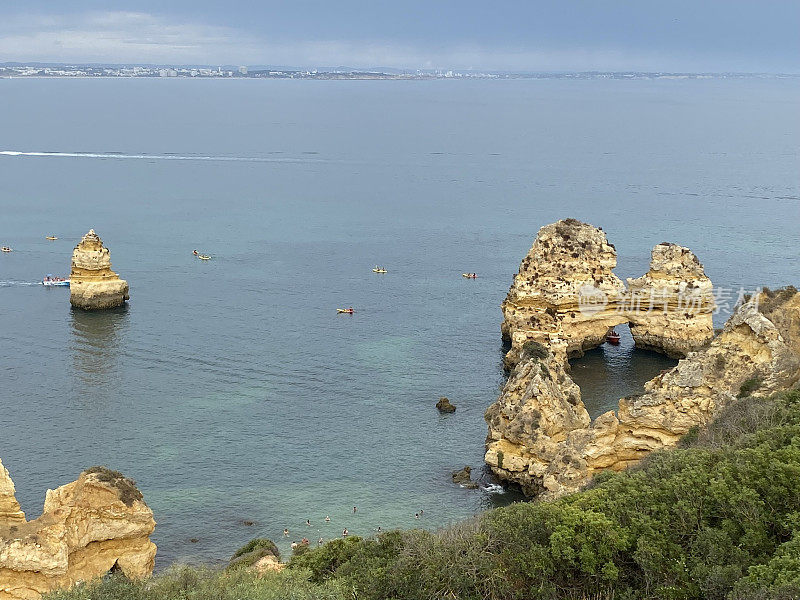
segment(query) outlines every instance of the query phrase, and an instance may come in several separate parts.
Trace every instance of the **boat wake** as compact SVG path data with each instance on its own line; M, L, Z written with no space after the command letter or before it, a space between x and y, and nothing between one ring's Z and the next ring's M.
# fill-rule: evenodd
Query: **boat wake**
M101 153L91 152L33 152L9 150L0 150L0 156L19 157L72 158L117 159L140 160L167 160L190 161L239 162L288 163L329 162L324 159L311 158L304 153L303 158L271 156L273 157L255 156L250 157L242 156L219 155L165 154L151 154L147 153L137 154L131 154L112 152Z
M41 282L37 282L15 281L0 281L0 287L24 286L28 286L41 285Z

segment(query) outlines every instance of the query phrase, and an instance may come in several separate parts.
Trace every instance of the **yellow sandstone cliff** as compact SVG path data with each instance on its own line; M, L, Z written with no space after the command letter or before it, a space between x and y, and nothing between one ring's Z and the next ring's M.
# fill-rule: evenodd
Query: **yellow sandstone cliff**
M607 240L602 230L573 219L567 219L541 228L528 255L524 258L502 307L504 318L501 328L504 338L512 344L506 364L514 365L524 342L532 340L548 345L554 338L566 342L567 356L575 356L603 342L609 329L626 321L619 309L625 289L623 282L612 272L617 263L616 249Z
M794 288L758 294L739 307L718 337L712 339L713 290L698 259L688 249L671 244L660 244L654 248L649 272L641 278L629 280L629 291L612 284L616 254L600 229L569 219L543 228L524 262L504 304L503 335L512 342L508 364L515 365L500 396L486 411L488 430L485 461L500 479L519 484L528 496L556 497L579 489L596 472L607 469L620 470L640 460L651 451L675 444L690 428L707 424L718 410L746 389L762 395L797 386L800 379L800 296ZM676 367L645 383L643 395L621 399L618 412L610 411L591 421L569 372L567 358L602 342L611 324L629 322L637 345L683 358ZM583 304L575 297L586 291L586 272L603 274L593 285L597 291L611 290L605 301ZM571 270L565 267L578 261L574 240L597 240L586 244L588 267L576 264Z
M99 236L91 229L74 249L72 258L70 278L70 302L75 307L90 310L111 308L120 306L129 299L129 292L128 283L111 270L110 254L108 249L104 246Z
M83 472L76 481L47 492L42 515L29 523L13 511L14 506L19 507L13 494L13 483L0 462L0 491L0 519L0 600L32 600L49 591L96 578L116 569L132 579L151 575L157 548L149 539L155 527L152 511L145 503L134 483L120 474L101 467L95 467Z

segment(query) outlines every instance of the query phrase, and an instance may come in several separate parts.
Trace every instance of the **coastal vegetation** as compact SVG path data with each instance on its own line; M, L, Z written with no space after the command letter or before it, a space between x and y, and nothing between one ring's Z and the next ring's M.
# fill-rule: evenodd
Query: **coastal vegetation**
M439 531L393 531L371 538L353 536L294 553L283 572L260 575L245 567L222 570L175 568L146 581L128 582L115 577L46 596L52 600L122 600L234 598L249 599L293 598L422 599L446 598L507 600L540 599L780 600L800 597L800 390L765 398L751 395L730 403L706 429L693 428L676 449L657 451L628 471L600 473L585 490L551 502L520 503L489 511L473 519Z

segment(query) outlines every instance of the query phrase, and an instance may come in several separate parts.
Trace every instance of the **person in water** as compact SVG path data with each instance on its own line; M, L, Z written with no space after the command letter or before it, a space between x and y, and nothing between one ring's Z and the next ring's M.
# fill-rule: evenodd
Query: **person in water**
M283 531L284 538L285 537L289 537L289 532L288 528L285 528Z
M197 256L199 254L197 250L195 250L197 249L193 250L193 255Z
M347 537L349 534L347 529L345 528L342 533L343 538L344 537Z
M306 525L310 527L311 525L310 521L308 518L306 521Z
M328 516L326 516L324 520L326 521L324 522L330 522L331 520L332 519Z
M353 508L353 513L355 514L357 512L357 508L355 505ZM352 309L353 308L349 309L352 310Z

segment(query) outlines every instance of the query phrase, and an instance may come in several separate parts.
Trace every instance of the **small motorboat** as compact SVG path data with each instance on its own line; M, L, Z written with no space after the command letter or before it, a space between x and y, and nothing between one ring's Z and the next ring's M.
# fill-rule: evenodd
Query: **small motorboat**
M462 277L466 278L473 279L477 278L477 274L475 273L462 273Z
M0 250L1 251L5 253L8 253L13 251L10 247L6 246L3 246Z
M376 267L371 270L375 273L387 273L387 271L385 268L376 266Z
M55 241L53 240L58 240L58 237L56 236L48 235L50 236L46 236L46 240Z
M210 260L212 257L209 255L204 255L200 254L199 256L198 254L198 259L203 260Z
M337 313L342 314L354 314L354 309L352 308L345 309L341 308L337 308Z
M610 344L615 345L619 345L620 341L620 336L616 331L612 329L608 334L606 338L606 341Z
M44 277L42 281L42 285L49 287L70 287L70 280L67 278L55 277L51 274L49 274Z

